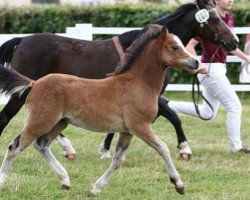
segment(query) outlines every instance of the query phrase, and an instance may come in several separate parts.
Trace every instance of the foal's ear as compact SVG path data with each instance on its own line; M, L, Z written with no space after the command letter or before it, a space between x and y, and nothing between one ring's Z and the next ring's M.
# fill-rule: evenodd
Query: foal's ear
M161 35L163 39L166 35L167 33L168 35L168 29L164 26L163 26L161 31Z

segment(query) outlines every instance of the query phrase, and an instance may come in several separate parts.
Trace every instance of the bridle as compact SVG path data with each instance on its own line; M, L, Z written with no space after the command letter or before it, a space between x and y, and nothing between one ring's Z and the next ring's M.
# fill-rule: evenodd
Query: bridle
M206 24L209 27L214 34L214 42L218 43L216 42L220 41L222 43L226 44L226 42L221 39L223 35L229 32L230 31L231 31L229 27L228 26L226 31L225 29L225 31L221 33L216 33L218 32L214 30L213 26L210 25L208 19L209 21L209 17L206 21L202 22L200 22L200 36L202 33L203 29L205 26ZM217 12L215 8L205 9L200 9L198 5L199 4L195 4L198 10L199 13L199 11L203 11L203 10L208 12L208 14L214 12L218 13ZM220 45L222 44L217 44Z

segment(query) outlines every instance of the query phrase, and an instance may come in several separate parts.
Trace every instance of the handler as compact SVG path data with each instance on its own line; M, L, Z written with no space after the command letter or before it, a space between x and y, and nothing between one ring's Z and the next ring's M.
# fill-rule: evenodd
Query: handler
M213 108L214 113L208 105L204 100L203 105L199 105L200 115L204 118L215 117L219 108L220 103L225 107L227 114L227 131L231 146L231 152L241 152L249 154L250 150L249 150L242 146L240 127L241 127L241 118L242 110L241 103L237 95L229 81L226 75L227 68L226 67L226 61L227 53L223 47L219 47L205 40L198 38L193 38L188 42L187 48L191 53L197 56L195 49L196 45L201 41L202 49L202 53L200 73L202 73L198 75L199 82L204 86L203 96L209 101ZM214 0L216 10L226 24L232 29L234 25L234 21L229 11L231 8L234 0ZM182 102L170 101L168 105L174 111L180 113L187 114L192 116L199 117L192 102ZM250 64L250 56L245 55L240 49L237 49L231 53L241 58ZM210 61L214 53L215 53L211 64Z

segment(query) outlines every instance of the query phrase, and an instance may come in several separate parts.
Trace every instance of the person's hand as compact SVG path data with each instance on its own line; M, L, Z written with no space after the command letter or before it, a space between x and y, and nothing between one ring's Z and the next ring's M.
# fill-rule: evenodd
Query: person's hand
M250 55L247 55L247 59L248 57L247 62L250 63Z
M205 74L209 73L208 72L207 68L205 66L205 64L204 66L201 62L199 66L199 67L197 71L198 71L198 73Z

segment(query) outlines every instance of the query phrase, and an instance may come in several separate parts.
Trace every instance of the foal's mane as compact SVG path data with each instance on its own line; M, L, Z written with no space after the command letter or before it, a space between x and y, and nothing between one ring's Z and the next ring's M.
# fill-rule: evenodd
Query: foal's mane
M132 44L125 52L123 61L120 62L113 73L109 75L117 75L121 74L130 69L135 61L139 56L142 52L145 47L146 47L148 43L159 36L162 30L162 26L154 25L149 25L142 29L143 34L141 34L139 38L132 43Z
M174 26L175 26L179 18L180 18L184 15L185 15L190 11L196 8L196 5L193 3L188 3L179 7L171 14L163 17L152 22L150 23L153 24L158 24L166 27L171 30L173 25ZM126 32L118 36L122 46L124 46L129 47L135 39L136 40L142 34L144 29L140 30L137 30ZM182 21L178 22L181 23L181 22Z

